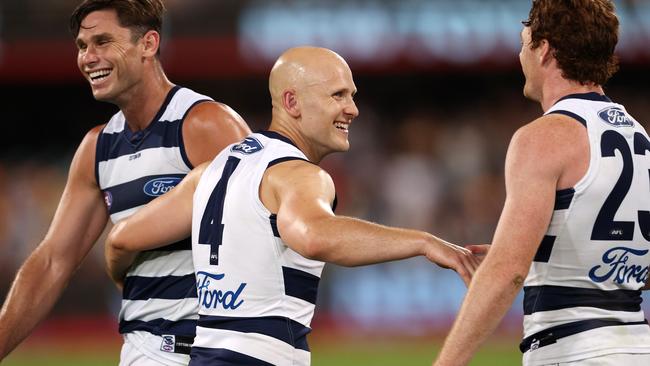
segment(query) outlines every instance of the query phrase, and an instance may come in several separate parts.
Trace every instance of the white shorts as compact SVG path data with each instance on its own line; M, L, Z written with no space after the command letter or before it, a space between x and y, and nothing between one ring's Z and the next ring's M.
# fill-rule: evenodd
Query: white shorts
M619 366L623 365L626 366L646 366L650 365L650 354L608 354L610 355L605 355L582 360L563 363L556 363L544 365L545 366Z
M119 366L188 366L190 359L189 355L178 353L167 352L160 350L163 343L163 338L146 332L137 331L123 335L124 341L120 355L120 361Z

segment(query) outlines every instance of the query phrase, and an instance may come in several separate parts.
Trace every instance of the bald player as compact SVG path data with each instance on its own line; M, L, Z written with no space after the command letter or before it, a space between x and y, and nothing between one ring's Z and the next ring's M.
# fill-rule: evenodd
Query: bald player
M301 47L287 50L272 68L269 85L272 99L272 120L268 131L252 134L240 143L229 146L209 165L201 165L171 192L152 202L133 216L115 227L107 240L107 262L117 278L123 276L126 267L120 262L134 251L151 249L186 236L191 230L193 257L197 283L200 318L189 365L225 364L232 365L310 365L310 354L306 339L314 311L319 280L325 262L348 266L372 264L423 255L440 266L455 269L467 284L479 262L469 250L446 242L424 232L388 227L349 217L334 215L335 189L331 176L317 165L327 154L349 150L348 130L352 121L359 113L353 99L356 89L349 66L338 54L323 48Z

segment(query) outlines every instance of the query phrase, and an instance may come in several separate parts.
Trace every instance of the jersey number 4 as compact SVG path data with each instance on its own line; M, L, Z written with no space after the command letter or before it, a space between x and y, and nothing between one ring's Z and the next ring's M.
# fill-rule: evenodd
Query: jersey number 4
M225 198L228 182L241 160L230 155L225 165L222 175L210 196L201 220L198 242L199 244L210 245L210 265L218 265L219 257L219 247L222 243L223 237L224 224L222 223Z
M614 157L617 149L623 160L623 169L612 191L608 196L599 212L593 227L591 240L609 240L628 241L633 240L635 221L615 221L614 218L623 200L629 192L633 179L634 167L632 153L624 136L614 130L608 130L603 133L601 140L601 157ZM634 133L634 154L644 156L650 149L650 142L642 133ZM644 238L650 242L650 211L638 211L638 221Z

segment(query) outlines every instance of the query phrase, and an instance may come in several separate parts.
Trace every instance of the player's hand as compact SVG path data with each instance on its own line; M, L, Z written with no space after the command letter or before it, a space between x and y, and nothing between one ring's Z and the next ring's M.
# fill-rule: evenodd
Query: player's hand
M490 249L491 245L489 244L474 244L470 245L465 245L465 248L471 251L474 256L478 259L479 263L480 264L488 253Z
M472 252L471 250L436 238L426 249L426 256L431 262L435 263L444 268L452 269L456 271L464 282L468 287L472 277L481 262Z

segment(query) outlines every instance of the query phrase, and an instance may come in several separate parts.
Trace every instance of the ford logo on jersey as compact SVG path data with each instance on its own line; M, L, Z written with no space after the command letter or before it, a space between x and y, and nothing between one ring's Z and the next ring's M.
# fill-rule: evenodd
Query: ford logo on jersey
M239 297L247 284L242 282L236 290L210 289L212 283L220 280L224 278L226 274L214 274L202 271L196 272L198 298L200 306L209 309L211 308L216 309L219 305L224 309L236 310L245 300L239 300Z
M592 268L589 272L589 277L595 282L604 282L612 278L613 282L619 284L628 283L632 280L638 283L646 283L650 269L650 266L643 266L630 263L630 256L641 257L647 254L649 250L639 250L623 247L615 247L605 252L602 257L602 260L605 265L598 265Z
M262 145L258 140L253 137L247 137L244 141L232 147L231 150L233 152L239 152L245 154L252 154L263 149Z
M160 196L165 193L169 191L177 185L182 179L178 177L165 177L153 179L149 181L144 185L143 190L145 194L155 197Z
M606 109L602 110L598 113L599 117L605 122L613 126L618 127L633 127L633 122L621 108L617 107L611 107Z

